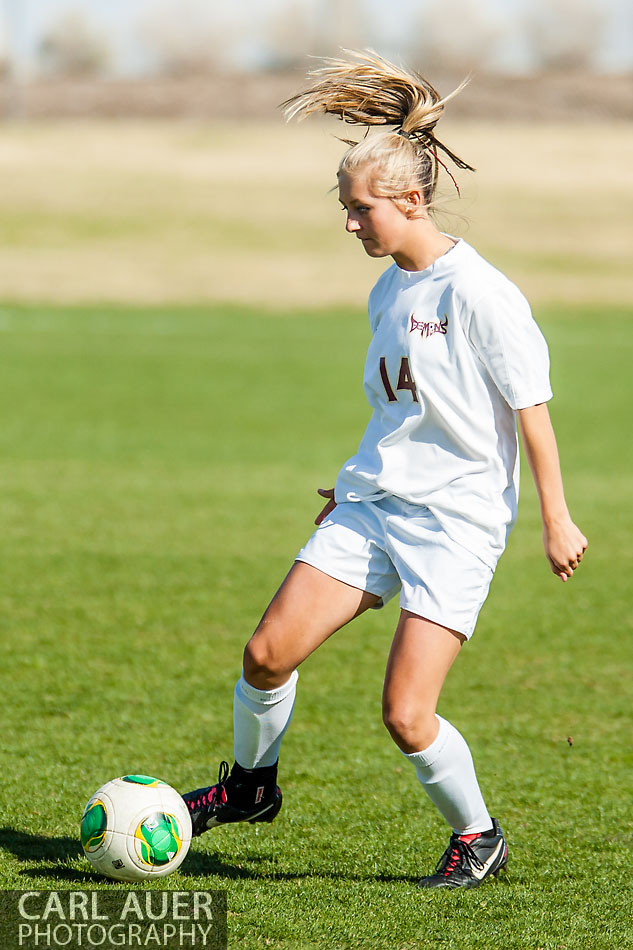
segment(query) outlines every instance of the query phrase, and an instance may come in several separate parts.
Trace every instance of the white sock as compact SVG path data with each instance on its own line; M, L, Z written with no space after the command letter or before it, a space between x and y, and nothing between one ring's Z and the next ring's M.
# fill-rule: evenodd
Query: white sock
M456 833L460 835L486 831L492 827L492 821L485 805L477 780L470 750L463 736L447 721L437 716L440 728L437 738L427 749L411 754L402 753L415 766L418 779L435 805Z
M244 768L249 769L273 765L277 761L283 736L290 722L294 705L298 675L296 669L288 681L280 687L272 690L259 690L247 683L242 675L235 688L234 697L234 754L236 762Z

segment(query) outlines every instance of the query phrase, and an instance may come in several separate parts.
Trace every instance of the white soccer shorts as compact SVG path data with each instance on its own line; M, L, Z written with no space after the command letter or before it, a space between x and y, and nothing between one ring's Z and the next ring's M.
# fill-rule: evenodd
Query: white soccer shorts
M431 511L424 506L410 504L392 496L386 496L376 501L341 502L322 523L296 557L336 579L379 596L383 605L400 590L400 607L470 637L473 633L480 610L487 596L493 573L490 567L468 550L448 537Z

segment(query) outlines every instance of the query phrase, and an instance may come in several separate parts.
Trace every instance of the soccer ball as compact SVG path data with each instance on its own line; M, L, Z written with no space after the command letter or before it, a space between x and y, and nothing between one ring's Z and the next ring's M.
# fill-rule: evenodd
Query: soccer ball
M135 881L166 876L180 865L188 852L191 839L191 819L183 799L170 785L155 778L142 775L127 775L108 782L95 792L86 805L81 822L81 842L85 855L97 871L116 880Z

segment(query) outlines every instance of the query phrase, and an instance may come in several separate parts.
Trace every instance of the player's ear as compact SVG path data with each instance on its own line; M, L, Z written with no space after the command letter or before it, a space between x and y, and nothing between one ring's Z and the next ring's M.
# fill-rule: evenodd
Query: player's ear
M407 217L412 217L420 212L424 206L424 202L422 194L419 190L411 190L403 199L404 210Z

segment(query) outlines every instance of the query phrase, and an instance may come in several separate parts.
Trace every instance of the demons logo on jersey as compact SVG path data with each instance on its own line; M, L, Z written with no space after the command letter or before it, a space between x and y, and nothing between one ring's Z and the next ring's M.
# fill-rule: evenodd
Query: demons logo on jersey
M445 312L443 321L427 322L415 320L413 313L410 317L411 323L409 333L420 330L421 338L429 337L436 333L447 334L448 316Z

